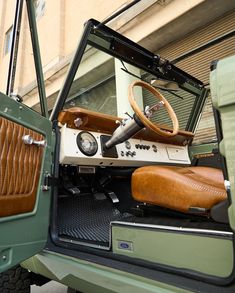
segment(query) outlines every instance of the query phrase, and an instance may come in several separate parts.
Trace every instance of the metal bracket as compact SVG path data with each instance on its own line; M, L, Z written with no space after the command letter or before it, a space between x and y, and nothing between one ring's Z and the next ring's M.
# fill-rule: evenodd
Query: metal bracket
M49 173L46 173L44 179L44 183L42 187L43 192L44 191L48 191L49 189L49 187L53 186L58 185L59 179L51 176Z
M231 184L229 180L224 180L224 185L226 189L226 191L230 190L231 186Z

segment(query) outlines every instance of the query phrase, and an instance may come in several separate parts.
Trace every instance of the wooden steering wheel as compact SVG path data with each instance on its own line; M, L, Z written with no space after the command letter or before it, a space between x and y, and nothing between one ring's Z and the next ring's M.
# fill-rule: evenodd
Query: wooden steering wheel
M170 104L157 89L153 87L149 84L143 81L138 80L133 82L129 85L128 94L128 98L131 106L134 111L138 117L145 126L149 128L156 133L164 137L171 137L176 136L179 130L179 125L177 117L173 109ZM170 117L173 124L173 131L163 130L158 126L154 123L149 120L144 114L142 110L141 110L136 102L134 97L133 90L135 86L140 86L151 92L154 96L164 103L164 105Z

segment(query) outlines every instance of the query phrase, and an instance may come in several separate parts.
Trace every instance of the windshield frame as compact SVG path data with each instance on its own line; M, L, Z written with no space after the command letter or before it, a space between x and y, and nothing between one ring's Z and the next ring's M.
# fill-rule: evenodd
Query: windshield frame
M87 45L89 45L119 59L124 62L137 67L161 79L177 82L180 88L181 88L196 95L195 102L191 112L188 124L186 130L193 132L195 129L206 98L208 94L208 91L200 80L195 78L174 65L168 60L151 52L108 27L94 19L90 19L86 24L81 38L69 68L63 85L59 93L50 118L52 121L57 120L58 114L62 110L72 85L76 73L86 49Z

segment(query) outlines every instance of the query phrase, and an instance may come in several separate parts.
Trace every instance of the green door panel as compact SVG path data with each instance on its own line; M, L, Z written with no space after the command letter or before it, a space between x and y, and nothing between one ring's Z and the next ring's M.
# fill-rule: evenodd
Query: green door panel
M195 158L205 157L213 155L212 151L218 148L218 143L216 142L212 142L214 143L208 143L204 144L194 145L189 146L189 155L191 160Z
M211 72L210 79L212 100L213 104L218 110L220 114L222 126L223 138L219 146L221 154L225 156L227 167L228 175L231 186L230 190L231 192L231 200L232 204L229 208L229 218L231 227L235 232L235 56L231 56L222 60L218 62L216 68Z
M37 253L44 247L47 236L49 221L49 212L51 189L43 190L44 177L45 173L51 173L51 167L53 151L53 145L52 126L50 121L26 106L17 102L0 92L0 119L5 122L1 129L0 161L1 165L0 176L1 180L0 185L1 194L0 203L4 201L4 209L2 208L0 215L0 272L6 270L25 259ZM34 145L25 145L22 139L22 134L25 135L35 133L40 137L46 139L47 144L45 148ZM27 201L32 199L27 198L31 191L33 195L33 200L30 208ZM40 148L41 155L35 163L34 153L39 151ZM8 126L5 132L4 128L5 124ZM37 176L33 175L37 172Z

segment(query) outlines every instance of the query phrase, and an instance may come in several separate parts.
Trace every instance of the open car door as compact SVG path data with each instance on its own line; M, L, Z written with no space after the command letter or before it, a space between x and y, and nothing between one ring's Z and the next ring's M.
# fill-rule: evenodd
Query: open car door
M22 1L17 1L16 6L15 18L13 32L7 88L7 95L0 93L0 236L0 272L4 271L39 252L44 247L47 238L49 222L49 213L51 189L47 184L52 168L51 169L53 153L52 138L52 123L47 117L48 115L42 67L36 25L35 15L33 1L26 1L31 36L33 53L38 87L38 91L42 115L29 108L25 105L10 97L9 97L14 91L14 78L17 54L19 20L22 13Z
M50 191L50 187L46 186L44 181L46 176L51 173L52 151L52 129L51 122L46 118L24 105L1 93L0 94L0 181L0 272L4 271L26 259L40 251L44 247L47 236L49 219Z

